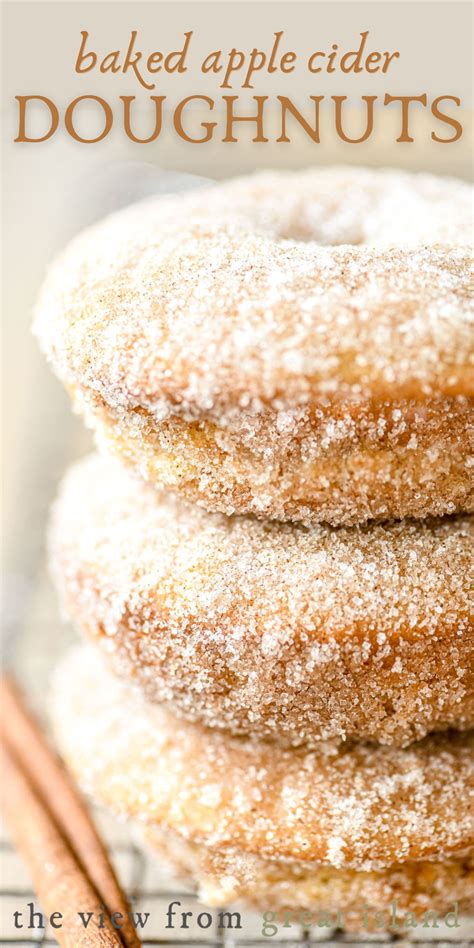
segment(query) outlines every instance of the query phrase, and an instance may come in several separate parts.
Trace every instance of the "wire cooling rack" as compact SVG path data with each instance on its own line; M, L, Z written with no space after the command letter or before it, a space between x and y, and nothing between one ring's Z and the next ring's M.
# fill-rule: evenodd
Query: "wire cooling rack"
M149 913L147 924L140 934L145 948L156 946L163 948L262 948L275 943L280 948L300 948L312 946L316 948L332 948L335 944L352 948L401 948L406 945L416 948L447 948L455 945L459 948L472 948L474 944L474 924L468 920L462 921L455 937L444 928L444 935L433 929L421 938L416 936L411 940L397 936L353 935L329 929L305 931L295 925L270 937L262 935L262 918L257 913L240 909L242 929L219 929L218 924L218 910L204 907L190 888L175 882L157 860L151 859L131 838L127 827L100 813L95 816L101 833L109 847L116 870L129 896L133 912ZM28 903L33 903L34 911L40 911L25 868L11 845L3 828L0 833L0 847L2 888L0 892L0 945L13 948L56 945L53 928L48 927L26 931L14 927L14 912L28 913ZM187 930L177 927L170 931L165 928L167 907L172 900L181 903L176 908L176 917L179 922L181 912L192 912ZM199 913L208 911L212 918L212 924L205 930L199 927L197 920Z

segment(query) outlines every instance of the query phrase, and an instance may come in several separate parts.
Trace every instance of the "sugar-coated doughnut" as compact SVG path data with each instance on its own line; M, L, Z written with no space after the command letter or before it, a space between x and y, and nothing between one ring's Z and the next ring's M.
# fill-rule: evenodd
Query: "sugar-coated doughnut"
M84 647L73 651L57 669L52 698L53 723L59 748L79 783L99 802L128 817L169 829L192 841L223 851L233 850L265 859L308 863L321 862L336 867L371 871L419 860L452 858L474 847L474 732L432 735L406 749L360 744L321 743L317 750L281 749L279 745L239 738L178 719L161 706L147 703L133 688L112 675L103 656Z
M145 478L178 491L209 509L285 520L324 521L335 525L471 511L474 507L473 412L474 380L474 338L470 281L471 188L457 180L360 168L334 168L282 174L261 174L176 196L160 196L115 214L77 237L53 265L37 306L36 329L41 345L103 444L137 467Z
M365 871L328 867L321 864L270 860L234 851L223 852L202 844L190 842L177 834L155 826L140 827L139 835L150 853L166 863L179 877L196 886L200 900L207 905L226 906L237 902L251 905L264 912L276 912L280 927L286 920L290 934L296 921L301 918L320 926L338 923L342 929L357 931L389 928L393 920L393 905L396 901L397 924L403 928L403 913L415 913L417 926L423 925L423 913L448 913L457 904L459 911L474 911L474 850L449 860L430 860L398 864L384 870Z
M211 514L159 492L140 481L115 460L92 456L70 469L53 512L50 540L53 573L65 610L77 626L109 653L110 664L120 676L137 681L149 700L170 703L179 714L240 734L249 733L291 745L313 745L322 738L362 738L390 744L407 744L433 730L474 727L474 600L472 585L474 518L462 517L338 528L264 522L251 518Z

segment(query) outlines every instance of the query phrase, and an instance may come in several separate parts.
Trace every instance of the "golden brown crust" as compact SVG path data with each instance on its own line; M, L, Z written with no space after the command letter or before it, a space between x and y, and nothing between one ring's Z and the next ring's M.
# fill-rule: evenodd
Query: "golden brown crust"
M293 412L259 411L258 417L241 412L238 431L220 427L211 417L190 422L170 415L157 427L148 411L142 410L131 413L111 411L96 394L75 391L75 406L96 433L99 446L123 460L149 482L164 487L209 510L232 515L237 513L294 522L354 525L371 520L418 518L474 511L474 449L473 400L460 398L430 401L429 405L412 402L387 402L369 407L354 403L333 404L316 414L304 408Z
M317 751L283 750L275 745L236 738L178 720L162 707L145 703L130 687L115 679L95 654L84 648L73 652L57 669L53 697L53 721L59 748L79 781L97 800L116 811L150 824L165 826L192 841L201 842L222 851L234 850L268 859L326 863L339 868L380 869L415 860L449 858L474 846L474 733L433 736L404 750L379 746L319 744Z
M310 528L214 515L181 503L142 484L116 462L95 456L70 469L53 513L50 547L54 576L65 610L79 627L108 653L115 672L138 683L150 700L170 703L177 712L212 726L292 744L314 745L322 738L360 738L402 745L424 736L429 731L474 726L474 652L473 601L470 583L474 526L471 517L334 529L316 524Z
M147 826L140 830L140 835L152 854L167 862L181 878L196 885L200 900L207 905L227 906L236 902L250 905L262 910L280 914L274 921L290 920L294 926L305 912L317 923L318 913L326 913L326 925L337 922L346 930L357 931L375 929L374 912L381 912L386 925L378 925L377 931L389 927L392 921L393 901L397 903L398 924L406 911L416 913L418 925L422 923L421 915L425 912L447 913L457 902L460 912L472 910L474 903L474 850L456 859L406 863L383 870L368 872L299 863L271 861L237 852L225 852L187 841L178 835L157 827Z
M473 348L469 277L471 258L466 247L468 187L453 181L360 169L331 169L286 176L258 176L185 195L155 199L118 214L77 238L53 267L38 304L36 327L40 342L61 378L74 390L93 424L116 450L139 465L142 474L182 491L212 509L294 520L354 523L371 519L451 513L473 508L473 479L467 456L472 447Z

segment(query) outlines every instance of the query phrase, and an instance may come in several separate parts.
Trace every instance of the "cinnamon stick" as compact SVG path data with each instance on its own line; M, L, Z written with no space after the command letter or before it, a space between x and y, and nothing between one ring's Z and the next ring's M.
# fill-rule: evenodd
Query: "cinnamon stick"
M67 772L48 744L38 725L29 715L14 683L4 676L1 681L2 718L2 736L5 747L5 806L7 818L18 848L28 862L41 905L47 914L58 911L64 914L63 926L55 933L60 944L70 946L95 945L118 945L139 948L141 943L128 916L130 908L112 867L107 853L81 797ZM120 913L120 930L98 928L98 916L105 908L105 914ZM77 912L95 913L85 930Z

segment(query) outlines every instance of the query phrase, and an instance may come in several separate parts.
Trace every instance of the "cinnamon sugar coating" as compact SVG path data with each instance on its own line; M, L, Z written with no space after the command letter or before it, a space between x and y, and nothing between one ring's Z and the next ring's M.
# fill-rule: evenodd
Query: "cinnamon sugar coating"
M289 520L351 524L373 519L420 517L474 510L473 442L474 346L469 254L471 189L458 181L397 172L336 168L285 174L263 174L180 195L154 198L114 215L75 239L52 267L37 305L36 331L43 348L103 444L137 467L143 476L213 510Z
M377 870L416 860L449 858L474 847L474 732L431 736L405 749L359 744L341 746L327 741L311 752L300 749L285 750L269 743L241 739L177 719L161 706L147 704L134 689L113 676L99 654L84 648L74 650L59 666L55 678L52 699L53 723L59 748L80 784L99 802L128 817L169 829L190 840L224 851L237 851L267 859L308 863L320 862L339 868Z
M336 529L318 524L311 527L212 514L151 489L114 460L92 456L73 467L65 479L53 512L50 539L53 574L65 612L84 633L100 644L116 674L136 681L149 700L168 703L180 714L235 733L250 733L288 745L313 745L321 739L359 738L402 745L447 727L467 728L474 726L474 602L472 583L474 520L463 517Z
M382 912L388 929L391 921L391 903L396 900L398 917L405 912L414 912L419 917L425 912L447 913L457 902L460 911L472 911L474 903L474 851L446 860L409 862L378 871L362 871L294 862L274 861L235 851L223 851L187 841L179 835L154 826L145 826L139 834L152 855L167 863L177 876L196 885L199 899L207 905L227 906L236 902L251 905L263 911L287 912L293 925L302 912L309 912L315 921L318 912L331 914L334 920L338 912L343 914L341 927L350 931L370 930L373 912ZM381 931L380 919L376 930Z

